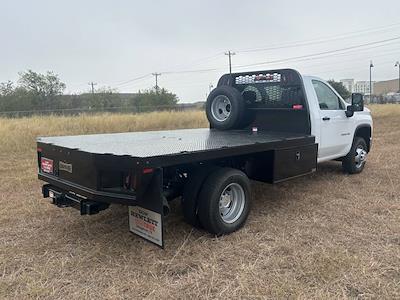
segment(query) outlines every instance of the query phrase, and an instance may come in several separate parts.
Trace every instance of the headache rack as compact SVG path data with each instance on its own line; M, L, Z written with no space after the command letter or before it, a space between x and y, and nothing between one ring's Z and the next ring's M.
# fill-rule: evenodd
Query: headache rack
M282 109L305 110L307 109L307 102L305 98L305 93L303 89L302 79L300 75L297 71L290 69L283 69L281 70L261 71L253 72L235 73L223 75L219 81L217 86L226 85L234 87L241 92L246 102L249 109Z

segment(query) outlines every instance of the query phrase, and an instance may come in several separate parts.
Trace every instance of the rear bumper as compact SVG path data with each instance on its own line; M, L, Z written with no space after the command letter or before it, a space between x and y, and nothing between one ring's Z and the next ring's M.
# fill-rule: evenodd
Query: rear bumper
M99 212L108 208L109 204L105 203L88 200L80 197L74 194L69 193L49 184L47 184L42 187L43 198L47 198L51 196L53 204L59 207L71 207L75 208L79 210L81 215L91 215L99 213Z
M164 216L163 173L162 169L154 169L154 171L148 174L142 176L135 195L125 194L114 192L99 191L76 184L51 175L47 175L39 172L38 178L48 183L42 186L42 193L45 198L52 197L52 203L60 207L73 207L79 209L82 215L88 215L95 214L102 210L107 209L110 203L117 203L129 206L129 213L130 231L164 248L163 231Z
M50 184L43 186L43 195L45 196L45 186L51 187L56 191L62 193L66 195L71 195L77 197L78 199L89 200L106 203L115 203L127 205L137 205L137 197L133 195L129 195L125 194L100 191L89 188L67 181L61 179L50 175L39 173L38 178Z

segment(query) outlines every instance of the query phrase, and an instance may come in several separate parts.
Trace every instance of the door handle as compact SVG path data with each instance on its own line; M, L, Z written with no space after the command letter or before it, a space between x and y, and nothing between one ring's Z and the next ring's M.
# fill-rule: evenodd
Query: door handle
M325 121L329 121L330 119L330 117L323 117L322 120Z

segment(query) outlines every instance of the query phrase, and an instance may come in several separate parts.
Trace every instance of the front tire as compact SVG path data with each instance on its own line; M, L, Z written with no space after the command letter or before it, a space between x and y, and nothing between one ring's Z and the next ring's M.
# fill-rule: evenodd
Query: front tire
M351 148L348 154L343 158L342 162L342 166L344 171L350 174L357 174L362 172L365 166L366 161L367 157L368 151L367 145L364 139L360 137L355 137Z
M228 168L220 168L215 171L207 178L202 187L199 195L198 214L201 225L212 234L219 235L232 233L242 227L248 217L250 209L250 183L248 178L244 173L239 170Z

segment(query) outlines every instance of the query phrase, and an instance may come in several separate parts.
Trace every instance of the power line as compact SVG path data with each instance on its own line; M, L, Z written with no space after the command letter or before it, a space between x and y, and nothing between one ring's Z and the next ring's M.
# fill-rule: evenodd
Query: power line
M268 48L250 49L246 49L238 51L241 53L262 51L275 50L303 46L307 45L311 45L315 43L319 43L341 39L350 37L360 33L377 32L390 28L400 26L400 23L394 23L388 25L376 28L369 28L357 31L350 32L325 38L321 38L310 40L306 40L295 42L292 44L268 47ZM188 73L209 72L214 71L221 70L221 68L209 68L205 69L194 70L170 71L166 71L161 73L168 74L179 74ZM148 77L153 74L148 73L144 75L128 80L115 84L114 85L118 86L128 84L135 81L143 79ZM194 61L193 63L199 62L211 59L219 56L223 54L229 55L229 53L219 52L214 55L205 57ZM230 64L230 73L231 71L231 62ZM232 51L230 55L234 55ZM254 64L248 65L250 66ZM258 64L253 65L259 65Z
M307 45L311 45L314 42L318 43L353 37L355 35L360 35L360 33L378 32L389 28L396 27L400 26L400 23L395 23L379 27L368 28L361 30L350 32L345 33L324 38L320 38L309 40L304 40L298 41L293 44L280 45L267 48L251 49L246 49L237 51L234 54L231 50L232 55L239 53L251 52L271 50L289 48ZM207 60L218 57L222 54L229 55L229 52L219 52L214 55L205 57L194 61L194 63ZM161 73L173 74L194 72L201 71L199 70L191 70L187 71L166 71ZM214 71L219 69L213 68L205 69L203 71ZM183 65L188 65L187 63Z
M221 68L211 68L207 69L203 69L191 70L173 71L167 71L161 73L163 74L175 74L192 73L200 73L205 72L216 71L220 69Z
M340 53L332 53L330 51L326 51L326 52L310 54L302 56L294 57L267 62L263 62L252 64L246 65L242 65L236 66L240 68L246 66L250 66L262 64L269 64L282 62L287 61L305 61L315 59L319 59L352 55L355 53L350 53L352 49L358 49L358 47L363 47L369 44L356 45L350 49L346 48L333 50L331 51L336 51ZM173 74L196 73L203 73L222 70L225 68L211 68L207 69L199 69L189 70L162 72L162 74ZM371 47L366 48L361 50L369 50L374 49L379 47L388 46L389 44L383 45L378 45ZM346 51L348 52L343 53L339 52ZM318 55L318 58L313 56Z
M304 55L292 57L284 59L280 59L272 61L262 62L243 65L236 66L237 68L241 68L271 64L284 62L291 61L304 58L310 58L312 57L335 53L355 49L361 48L366 46L380 44L393 41L398 40L400 39L400 35L399 37L396 37L388 39L372 42L361 44L351 46L343 48L332 50L320 52Z
M271 64L289 61L305 61L309 60L318 59L329 58L333 56L343 56L351 54L350 52L357 49L371 45L375 45L376 46L369 47L361 50L368 50L389 45L391 44L380 45L380 43L388 42L400 39L400 37L395 37L395 38L384 40L361 44L339 49L310 54L282 59L266 62L261 62L252 64L235 66L241 68L266 64ZM163 74L171 74L192 73L197 73L214 71L218 71L224 68L212 68L210 69L189 70L170 72L163 72ZM348 51L344 53L340 53L344 51Z
M216 54L201 58L199 58L187 63L177 65L171 68L187 67L185 66L192 65L196 65L201 62L214 59L218 57L222 57L224 54L224 52L218 52ZM177 72L181 72L179 70L178 71L162 72L164 73L168 73L173 72L173 73Z
M365 50L369 51L380 47L390 46L392 44L386 44L384 45L378 45L359 50L355 53L354 54L354 50L350 50L346 52L342 53L337 53L326 55L319 56L315 57L310 57L298 59L291 60L292 63L301 62L305 62L324 59L329 58L337 58L357 55L357 59L359 58L360 54L367 55L370 53L366 52L365 51ZM383 55L381 55L381 52L379 52L379 55L374 54L373 56L375 57L382 56L393 54L393 50L392 52L387 52ZM399 53L397 49L395 53ZM343 60L340 61L343 62ZM306 65L309 66L309 64ZM388 49L391 50L393 49Z
M265 51L279 49L289 48L309 45L323 43L330 41L347 38L351 36L358 35L369 32L378 32L390 28L399 26L400 23L396 23L376 28L370 28L329 37L310 40L301 41L290 44L274 46L266 48L250 49L245 49L238 52L250 52ZM291 61L303 61L327 58L333 55L337 56L346 55L346 53L341 53L335 54L338 52L348 51L362 47L398 39L399 38L384 40L345 48L299 56L298 56L266 62L261 62L237 66L239 68L244 68L268 64L272 64ZM176 71L167 71L162 73L169 74L175 74L196 73L209 72L221 70L221 68L207 68L205 69L186 70ZM124 86L128 84L148 78L152 75L156 75L149 73L121 82L115 83L114 86ZM193 62L198 62L208 60L220 56L221 54L225 54L229 56L229 71L232 72L232 65L231 56L235 54L231 51L226 53L220 52L214 55L199 59ZM365 50L383 46L379 45L377 46L369 48ZM94 86L92 86L92 95L94 92ZM158 82L155 83L158 90Z
M380 47L389 45L390 44L380 45L382 43L394 41L400 39L400 37L393 38L362 44L360 44L348 47L333 50L315 53L299 56L282 59L266 62L261 62L250 64L235 66L238 68L243 68L267 64L271 64L289 61L305 61L309 60L318 59L328 58L333 56L337 56L348 55L350 51L363 47L375 45L376 46L366 48L362 50L368 50ZM196 73L202 73L222 70L224 68L211 68L207 69L196 69L192 70L172 71L165 71L161 74L173 74ZM140 76L139 79L147 76ZM229 55L228 51L225 55ZM229 52L233 55L232 51ZM349 52L341 53L345 51ZM152 75L155 76L154 72Z
M356 69L353 67L346 68L342 68L326 69L326 68L322 71L315 70L311 72L312 71L308 70L305 72L310 73L310 72L316 75L323 74L328 74L326 73L332 74L330 73L334 72L355 71L351 73L362 71L364 72L368 69L366 68L359 68L357 63L357 69ZM375 62L375 65L379 66L379 67L383 65L393 64L393 60L387 60L383 61L378 61L378 63ZM367 60L363 60L365 61L361 63L364 64L366 64L364 63L369 61Z
M314 64L308 64L305 66L307 69L311 67L311 68L316 67L323 67L330 66L335 65L333 66L338 66L338 64L343 64L347 62L353 62L362 61L364 62L370 59L370 58L387 57L394 54L398 54L399 52L397 49L396 51L384 52L379 52L379 54L375 54L371 56L369 53L362 53L365 55L361 56L360 56L358 52L357 53L358 56L356 58L352 57L353 58L342 59L341 58L339 62L332 62L326 63L320 64L322 63ZM339 57L345 56L354 55L354 53L344 53L344 54L332 56L335 57ZM321 58L326 58L329 56L326 56L322 57L318 57L318 59Z
M330 53L323 55L322 53L317 53L301 56L301 58L296 57L296 59L292 57L291 58L272 61L271 62L257 63L254 65L271 64L287 61L297 62L329 58L333 56L346 56L354 54L349 52L359 49L358 47L364 47L368 45L372 43L368 43L369 44L356 45L351 47L353 49L348 49L349 47L345 47L347 52L343 53L339 53L345 50L341 49L337 49L330 51L326 51ZM225 68L211 68L209 69L185 70L180 71L176 71L162 72L162 74L174 74L197 73L204 73L223 70ZM378 44L361 50L362 51L374 49L379 47L387 46L391 44L387 44L381 45ZM182 81L172 81L169 85L176 83L175 82L179 83L179 86L182 87ZM148 74L144 76L141 76L134 79L135 80L147 78ZM371 44L380 43L383 41L371 42L373 43ZM338 53L331 53L333 51L338 51ZM243 69L243 65L238 67ZM128 81L127 83L134 82L132 81ZM317 57L314 56L317 55ZM158 87L158 81L157 84ZM138 86L135 87L138 88Z
M151 76L152 74L149 73L138 77L137 77L121 82L113 85L117 86L124 85L129 83L143 79Z
M315 44L324 43L330 41L341 39L348 38L352 36L370 32L378 32L387 29L400 26L400 23L394 23L379 27L368 28L361 30L350 32L324 38L324 37L308 40L302 40L292 43L294 44L278 45L264 48L250 49L245 49L237 51L237 53L255 52L262 51L276 50L280 49L297 47ZM173 71L163 72L164 73L173 74L188 73L205 72L221 70L221 68L208 68L210 69L196 70ZM114 86L120 86L128 84L151 76L153 74L149 73L144 75L137 77L124 81L112 84ZM191 64L203 61L215 58L225 53L223 52L219 52L214 55L209 56L196 60ZM81 84L72 84L75 85L84 85L83 83Z
M238 50L237 53L259 52L282 49L306 46L317 44L325 43L337 40L346 39L362 35L367 33L376 32L382 31L391 28L400 26L400 23L395 23L393 24L376 28L372 28L351 32L341 34L328 37L323 37L315 39L307 40L303 40L291 43L284 45L279 45L262 48Z

